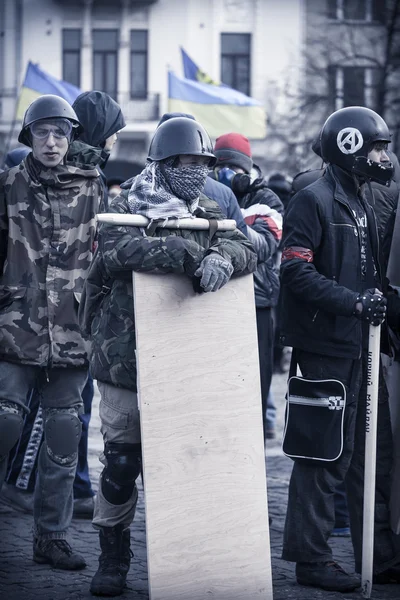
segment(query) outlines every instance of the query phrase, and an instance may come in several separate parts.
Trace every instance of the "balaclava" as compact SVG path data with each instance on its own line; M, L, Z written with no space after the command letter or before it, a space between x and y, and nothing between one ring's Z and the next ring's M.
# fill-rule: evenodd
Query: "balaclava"
M176 157L170 157L160 164L161 170L173 194L186 201L191 201L199 197L204 188L209 171L208 165L197 165L181 167L177 168L173 166L176 162Z

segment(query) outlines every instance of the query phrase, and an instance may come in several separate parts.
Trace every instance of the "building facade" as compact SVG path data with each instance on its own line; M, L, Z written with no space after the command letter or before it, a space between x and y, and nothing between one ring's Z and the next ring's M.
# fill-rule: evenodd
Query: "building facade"
M120 134L115 156L144 163L149 142L161 115L168 110L167 70L172 68L178 75L183 76L180 52L181 46L199 66L214 79L220 80L268 105L273 90L273 104L285 101L282 84L287 74L300 55L303 31L303 0L159 0L1 0L0 5L0 22L3 26L0 41L0 151L4 152L12 125L19 91L28 62L38 63L42 69L57 78L69 81L84 91L94 89L104 90L119 101L128 125ZM266 141L256 141L253 146L262 163L266 155ZM17 122L12 142L16 141Z

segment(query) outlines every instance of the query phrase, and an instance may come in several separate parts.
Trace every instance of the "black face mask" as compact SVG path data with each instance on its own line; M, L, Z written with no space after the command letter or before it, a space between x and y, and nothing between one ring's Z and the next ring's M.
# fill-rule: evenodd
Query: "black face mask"
M231 188L234 193L237 197L241 197L245 195L249 191L251 184L251 179L249 175L244 173L237 173L232 169L228 167L224 167L218 171L217 176L218 181Z
M372 180L383 185L389 186L394 173L393 163L389 162L383 163L373 161L364 156L360 156L355 158L352 169L352 172L359 177Z

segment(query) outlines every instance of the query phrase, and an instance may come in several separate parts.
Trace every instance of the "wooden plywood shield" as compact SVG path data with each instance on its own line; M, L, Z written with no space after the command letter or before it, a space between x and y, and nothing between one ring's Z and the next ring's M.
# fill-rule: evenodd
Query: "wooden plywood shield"
M256 322L252 275L234 279L216 293L196 295L188 278L184 276L133 273L137 344L138 382L142 435L150 600L239 600L272 599L269 532Z

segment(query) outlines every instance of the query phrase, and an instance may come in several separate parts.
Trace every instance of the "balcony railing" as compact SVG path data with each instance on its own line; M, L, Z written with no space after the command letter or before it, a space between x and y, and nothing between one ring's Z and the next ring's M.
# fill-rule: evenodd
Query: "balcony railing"
M160 117L160 94L148 94L146 98L131 98L130 93L121 93L117 95L117 101L121 107L121 109L127 123L131 122L154 121L158 120Z

